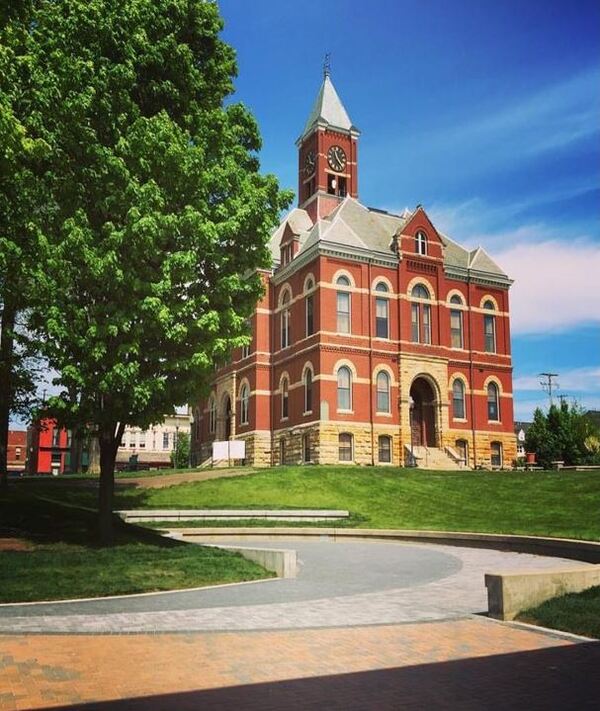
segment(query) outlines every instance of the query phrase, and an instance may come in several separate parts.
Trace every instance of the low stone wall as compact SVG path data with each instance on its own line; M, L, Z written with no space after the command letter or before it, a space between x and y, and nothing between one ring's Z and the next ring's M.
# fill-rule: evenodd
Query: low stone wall
M178 510L172 509L158 510L124 510L116 512L126 523L149 522L189 521L198 520L230 520L259 519L285 521L327 522L341 520L349 517L349 512L344 510L294 509L269 510L269 509L185 509Z
M512 573L508 572L504 573L485 574L485 582L488 593L488 607L490 616L502 620L513 620L520 612L536 606L549 599L569 593L580 592L593 586L600 585L600 565L585 567L578 567L571 569L561 569L546 571L537 571Z
M328 537L340 539L371 539L422 542L476 548L485 548L526 553L545 556L567 558L593 563L600 563L600 542L557 538L501 534L415 530L343 528L325 527L279 527L275 528L259 527L221 527L217 528L182 528L177 530L184 535L192 534L205 537L216 536L220 538L229 536L242 537L250 540L257 537L262 537L274 540L285 538L311 538Z
M235 546L204 543L201 541L190 541L194 536L186 535L181 537L181 540L192 542L209 547L214 547L238 553L245 558L254 562L261 566L267 570L273 572L280 578L295 578L297 574L297 555L295 550L285 549L255 548L249 548L241 546Z

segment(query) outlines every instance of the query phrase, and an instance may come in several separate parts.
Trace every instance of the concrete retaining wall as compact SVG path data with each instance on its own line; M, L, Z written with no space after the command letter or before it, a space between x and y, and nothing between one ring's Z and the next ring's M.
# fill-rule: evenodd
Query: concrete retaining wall
M279 578L295 578L297 574L297 555L295 550L285 549L256 548L254 547L250 548L239 546L221 545L197 542L208 547L214 547L238 553L245 558L254 562L260 565L267 570L274 572ZM192 542L188 536L179 536L173 533L171 537L175 537L188 542Z
M600 565L559 570L485 574L485 582L488 593L488 607L490 616L503 620L513 620L520 612L536 606L549 599L569 593L582 591L596 585L600 585Z
M426 531L384 529L366 529L319 527L306 528L296 527L256 527L185 528L177 529L180 533L209 540L216 537L221 538L229 536L242 537L249 540L260 537L276 540L284 538L328 537L342 539L371 539L425 542L466 547L513 551L545 556L568 558L593 563L600 563L600 543L583 540L501 534L462 532Z

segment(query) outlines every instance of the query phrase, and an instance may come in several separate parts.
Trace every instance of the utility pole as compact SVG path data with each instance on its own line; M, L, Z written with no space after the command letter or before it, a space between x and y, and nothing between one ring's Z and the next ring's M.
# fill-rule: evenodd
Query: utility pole
M552 406L553 402L553 391L559 387L557 383L553 383L553 380L559 377L557 373L544 372L539 374L540 379L541 377L540 383L542 387L548 394L549 398L550 406Z

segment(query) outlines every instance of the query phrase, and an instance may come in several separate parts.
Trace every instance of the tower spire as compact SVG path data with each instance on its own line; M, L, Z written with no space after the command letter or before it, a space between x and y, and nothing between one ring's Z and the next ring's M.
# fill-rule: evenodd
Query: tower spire
M331 53L327 52L329 53L325 53L324 57L323 68L323 77L324 79L331 76Z

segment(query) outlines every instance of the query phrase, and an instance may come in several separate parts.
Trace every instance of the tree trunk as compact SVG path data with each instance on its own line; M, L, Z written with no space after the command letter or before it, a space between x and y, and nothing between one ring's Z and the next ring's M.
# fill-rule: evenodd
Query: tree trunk
M12 405L13 389L11 380L14 343L13 333L16 315L16 311L10 304L5 301L0 322L0 490L6 491L8 487L8 435L10 416Z
M98 437L100 452L99 504L99 530L100 540L103 545L112 545L114 541L113 516L114 472L115 463L118 446L122 436L124 425L115 425L101 426Z

